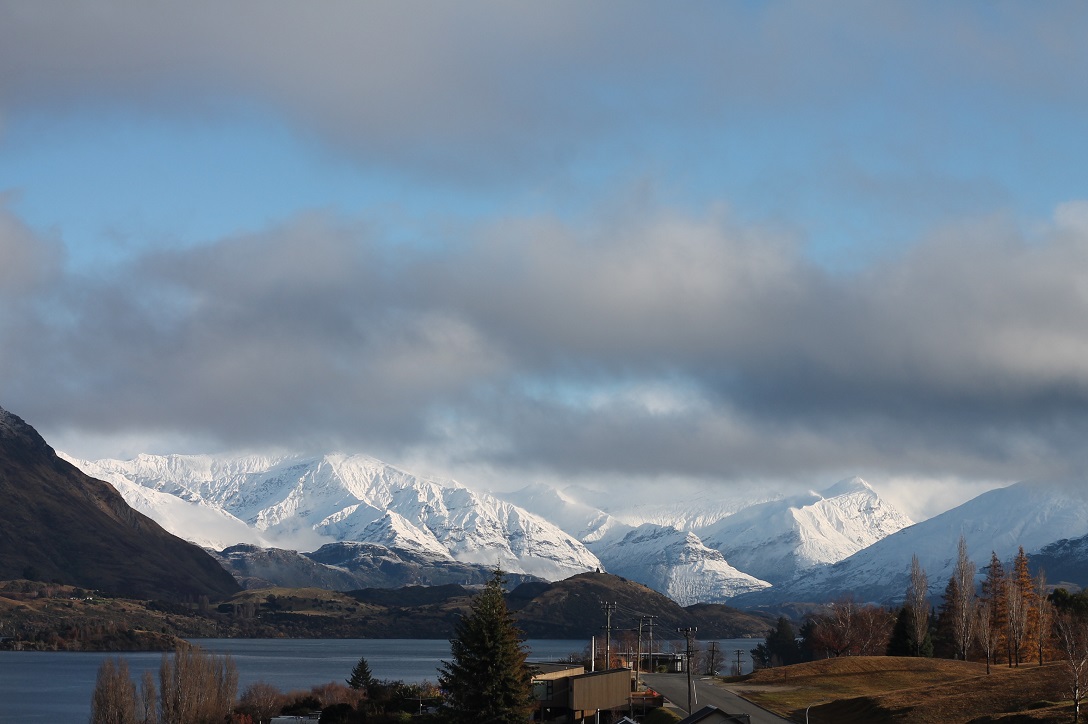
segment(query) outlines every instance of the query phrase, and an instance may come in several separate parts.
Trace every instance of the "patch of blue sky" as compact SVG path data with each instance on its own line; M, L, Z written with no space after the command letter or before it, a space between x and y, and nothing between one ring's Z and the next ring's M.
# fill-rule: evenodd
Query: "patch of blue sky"
M248 113L227 118L171 120L155 116L85 110L67 114L23 113L10 116L0 139L0 190L10 192L9 206L35 230L60 236L68 248L70 263L78 266L109 264L153 247L204 244L229 235L258 231L307 210L329 210L355 218L376 217L407 218L420 211L461 216L481 215L493 209L494 199L448 187L428 187L401 179L389 170L339 158L315 139L304 137L271 116Z

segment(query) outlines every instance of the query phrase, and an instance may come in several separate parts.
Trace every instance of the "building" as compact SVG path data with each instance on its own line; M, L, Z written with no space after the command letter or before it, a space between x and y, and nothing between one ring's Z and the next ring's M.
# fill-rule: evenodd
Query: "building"
M534 695L538 702L533 721L546 722L579 722L593 717L597 711L625 711L630 707L633 682L633 671L625 668L586 673L584 667L567 664L535 664L532 682Z

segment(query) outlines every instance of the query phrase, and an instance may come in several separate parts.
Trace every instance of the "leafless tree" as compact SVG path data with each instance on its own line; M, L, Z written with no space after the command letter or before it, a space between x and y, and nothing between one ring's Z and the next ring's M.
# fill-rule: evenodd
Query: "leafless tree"
M958 544L957 561L952 574L952 588L953 598L949 603L953 634L958 658L965 661L973 638L976 619L975 565L969 558L965 538L961 534Z
M929 614L929 597L928 578L916 555L913 555L911 565L910 582L907 590L905 603L908 608L911 621L914 628L914 651L921 651L928 630Z
M975 638L986 655L986 668L987 674L991 673L991 665L1000 641L1000 630L995 624L995 618L992 611L992 603L985 599L976 599L975 624Z
M196 648L175 651L173 657L164 654L160 668L161 724L219 724L230 716L237 690L237 671L230 656L218 656L206 653Z
M140 724L159 724L158 705L158 696L154 676L150 670L145 670L141 678L141 683L138 701L138 712L140 716Z
M1085 695L1085 688L1088 684L1088 623L1083 618L1071 612L1061 612L1056 615L1054 622L1054 632L1062 655L1069 688L1073 700L1074 722L1079 722L1080 705Z
M90 724L138 724L135 686L130 677L128 666L123 658L104 660L97 671L96 684L92 696Z
M262 681L258 681L248 686L241 695L238 708L252 717L255 724L266 724L282 709L284 697L277 687Z
M1044 662L1044 657L1053 634L1053 624L1055 612L1053 603L1047 598L1046 591L1047 587L1045 571L1038 571L1035 584L1036 592L1036 642L1039 665L1042 666Z

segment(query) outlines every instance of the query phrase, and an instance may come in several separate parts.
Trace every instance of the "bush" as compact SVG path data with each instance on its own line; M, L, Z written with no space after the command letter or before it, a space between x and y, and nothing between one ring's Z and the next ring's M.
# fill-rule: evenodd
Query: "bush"
M681 717L672 710L664 708L657 708L648 713L642 720L643 724L672 724L670 723L681 721Z

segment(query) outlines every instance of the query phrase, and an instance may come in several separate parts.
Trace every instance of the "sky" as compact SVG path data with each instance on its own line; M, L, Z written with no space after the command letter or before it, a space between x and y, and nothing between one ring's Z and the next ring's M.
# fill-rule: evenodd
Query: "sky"
M293 3L281 2L0 2L0 405L30 422L57 448L82 458L227 451L343 451L369 454L411 470L502 491L539 483L593 490L605 499L673 500L686 494L738 498L825 487L857 474L919 520L989 489L1024 479L1085 479L1088 426L1088 132L1088 12L1080 2L693 2L677 7L638 2Z

